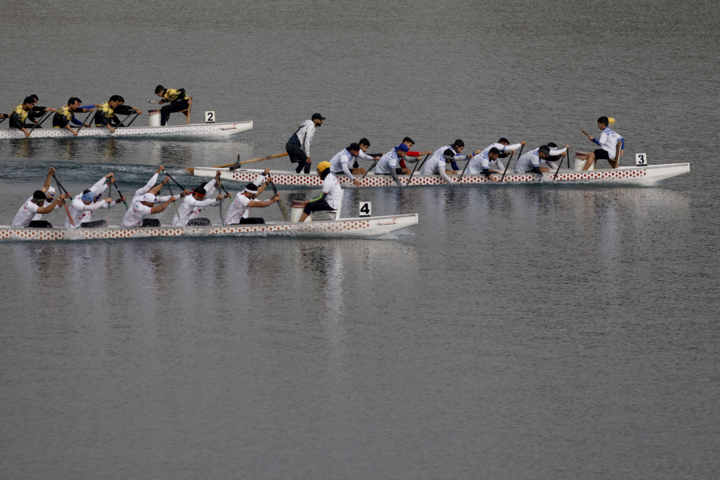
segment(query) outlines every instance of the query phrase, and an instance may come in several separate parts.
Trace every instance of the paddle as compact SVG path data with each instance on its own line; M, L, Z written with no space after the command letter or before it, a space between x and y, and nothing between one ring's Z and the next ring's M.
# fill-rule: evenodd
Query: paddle
M0 118L0 123L2 123L8 118L10 117L5 117L1 119Z
M126 127L126 128L130 127L130 126L140 114L137 114L136 112L135 116ZM126 119L127 121L127 118Z
M88 115L83 122L83 125L82 125L78 128L76 132L79 133L79 131L83 128L84 124L86 124L90 117L95 112L91 111Z
M271 159L284 157L289 155L286 153L280 153L282 154L277 154L258 158L241 162L236 162L234 163L211 167L212 168L223 168L236 167L243 164L257 162ZM190 167L185 169L185 170L194 175L194 167Z
M52 112L49 112L38 122L33 126L29 133L30 136L36 127L41 125L48 117L49 119L50 114L51 114L55 113L51 111ZM72 218L71 221L72 223Z
M148 101L147 99L148 103L152 103L159 104L159 101L156 101L148 99Z
M380 160L379 158L378 160L374 162L372 166L368 169L366 171L361 178L363 178L364 179L369 172L374 169L377 164Z
M180 218L179 211L175 202L175 201L172 202L174 206L175 207L176 213L178 216L178 220L180 220ZM171 197L174 197L172 190L169 183L167 184ZM171 177L166 173L167 176L172 179L172 177ZM180 188L182 188L181 186Z
M219 210L220 208L220 217L222 221L223 224L225 224L225 221L223 217L222 206L222 202L223 202L225 198L222 198L220 201ZM226 193L224 194L230 195L230 198L233 198L232 197L222 184L221 182L220 184L220 188Z
M288 222L288 215L282 203L282 200L279 200L278 203L280 209L283 216L285 220L285 222ZM277 190L273 182L269 180L269 183L274 192L274 196L277 196L278 194Z
M500 180L500 182L501 184L503 180L510 165L512 158L513 154L508 161L508 163L506 167ZM522 145L518 156L519 159L522 154L522 150L524 149L524 145Z
M185 191L185 188L180 185L166 170L165 172L166 176L170 178L182 191Z
M556 179L562 164L564 159L564 157L562 157L561 160L560 164L559 164L554 176L553 179L554 180ZM570 150L568 149L566 153L569 161Z
M68 219L70 223L75 228L75 224L73 220L66 202L65 203L65 199L62 199ZM53 174L53 178L54 178L59 191L60 191L61 195L62 195L63 191L66 195L68 193L60 183L54 173Z
M112 185L114 185L118 194L121 198L124 198L118 187L116 182L113 182ZM129 209L127 204L125 200L123 200L123 202L127 210Z
M108 202L107 208L108 210L106 222L106 226L109 227L110 207L110 203L112 202ZM111 185L108 185L108 199L112 198L111 197L111 189L112 191ZM113 177L111 177L110 180L111 181Z
M407 183L406 182L406 186L410 186L410 183L415 172L418 168L419 165L420 170L428 158L431 154L427 154L425 158L422 163L421 165L420 162L416 162L415 168L412 171Z
M470 162L473 159L467 159L467 162L461 174L456 183L460 182L460 181L464 175L464 174L468 167ZM474 156L473 157L474 159Z

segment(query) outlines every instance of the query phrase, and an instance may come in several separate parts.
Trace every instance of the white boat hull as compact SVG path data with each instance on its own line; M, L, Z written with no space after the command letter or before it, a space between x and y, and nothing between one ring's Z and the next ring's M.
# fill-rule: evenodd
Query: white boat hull
M29 139L46 138L69 138L130 137L134 138L149 137L215 138L228 137L252 129L254 124L251 120L242 122L211 123L182 125L124 127L116 128L115 133L111 133L108 128L93 127L80 129L78 136L76 137L66 129L54 128L37 128L33 130ZM0 133L0 139L25 139L26 135L22 131L15 129L2 129Z
M561 169L556 179L553 179L555 173L546 173L542 179L534 173L517 174L508 172L503 180L502 184L512 184L548 183L565 184L605 183L636 185L652 185L660 181L690 172L689 162L677 164L654 165L638 167L620 167L616 169L600 169L592 171L580 172L570 169ZM292 171L278 171L272 173L273 181L276 185L317 188L323 184L317 173L305 174L297 174ZM232 171L227 168L221 169L202 167L194 167L194 175L213 177L216 171L220 169L222 179L250 182L263 170L257 169L240 169ZM371 172L364 178L358 177L362 184L358 187L354 187L349 179L343 174L337 176L343 186L351 188L396 187L395 181L388 175L375 175ZM449 185L438 175L421 175L415 174L409 186L445 186ZM489 181L483 174L465 175L458 184L464 185L476 185L498 183ZM408 186L409 175L401 175L400 180L401 186Z
M0 241L53 241L119 239L161 237L243 236L255 236L276 235L296 237L369 237L381 235L418 224L418 214L407 214L407 215L373 217L295 223L274 222L258 225L214 225L206 227L155 227L124 229L117 226L91 229L81 228L76 229L54 228L45 229L0 227Z

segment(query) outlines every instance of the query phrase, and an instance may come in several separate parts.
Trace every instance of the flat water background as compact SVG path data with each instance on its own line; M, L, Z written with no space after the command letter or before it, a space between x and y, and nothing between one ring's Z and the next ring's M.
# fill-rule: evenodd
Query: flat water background
M717 478L720 467L720 359L717 185L720 7L711 1L479 1L415 2L339 1L199 2L133 1L72 4L42 1L3 4L0 108L7 113L31 93L38 93L41 105L60 107L72 96L97 104L118 93L145 112L156 84L185 89L194 97L193 121L201 123L204 110L215 110L219 121L254 120L255 129L223 141L90 139L0 141L0 223L8 225L24 199L40 186L50 165L73 194L113 170L126 196L141 186L161 163L187 187L199 182L182 169L280 153L293 131L315 111L328 117L312 144L313 161L327 160L350 143L367 136L374 151L387 151L408 134L421 150L435 149L460 137L474 150L504 137L536 147L550 141L588 151L594 147L579 130L597 133L596 117L610 115L626 141L625 166L641 151L654 163L691 162L691 173L650 188L594 185L348 190L345 215L354 215L359 201L372 201L374 215L418 212L420 225L379 239L213 238L0 244L0 478L219 478ZM281 218L275 206L253 212L273 221ZM283 199L308 198L309 191L285 189ZM287 158L257 164L287 170ZM111 224L121 220L123 207L110 210ZM47 217L61 225L61 211ZM173 209L160 216L169 224Z

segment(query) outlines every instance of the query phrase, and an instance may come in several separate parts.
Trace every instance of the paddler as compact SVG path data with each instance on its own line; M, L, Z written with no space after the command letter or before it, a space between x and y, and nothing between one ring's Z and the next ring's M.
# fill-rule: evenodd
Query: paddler
M29 97L34 99L34 104L29 114L29 118L32 120L42 117L45 113L52 112L56 112L56 109L48 107L40 106L36 105L40 98L35 94L31 94ZM40 125L36 128L42 128Z
M548 146L544 145L537 149L527 152L520 157L516 163L514 170L515 173L527 173L532 172L541 175L545 172L549 172L551 167L545 161L551 156L561 156L565 155L569 145L566 145L564 149L560 150L551 150Z
M243 191L238 192L233 202L228 209L224 224L226 225L249 224L265 224L264 219L259 217L249 218L249 212L250 208L257 207L266 207L280 200L280 195L275 195L269 200L261 201L255 200L265 189L269 184L271 180L269 175L270 169L265 169L263 174L259 175L253 182L249 183ZM329 166L328 162L323 162Z
M69 211L73 221L72 224L67 216L65 220L65 228L97 228L106 226L106 220L92 221L92 212L99 209L108 209L125 200L122 196L115 201L108 197L104 199L101 198L103 192L115 181L113 172L111 172L98 181L93 186L74 197L70 205ZM108 179L110 183L107 183Z
M309 174L311 167L310 146L314 136L316 128L320 127L325 119L319 112L312 115L311 120L305 120L291 137L286 144L286 151L290 158L291 163L299 163L295 171L299 174L304 168L304 173Z
M487 147L479 154L473 157L469 162L466 172L468 174L475 174L484 173L488 178L493 179L488 174L482 171L487 169L489 173L501 173L506 169L499 159L510 154L514 154L516 149L520 148L525 145L524 141L517 144L510 145L508 140L503 137L498 142L494 143ZM497 150L498 154L491 156L489 152L493 149ZM501 171L489 170L494 166Z
M422 152L409 150L406 156L409 157L413 157L419 159L419 157L433 153L430 151ZM405 137L402 142L407 145L410 150L413 147L415 143L410 137ZM399 164L401 168L408 168L405 162L405 158L401 158Z
M34 105L35 101L32 97L26 97L23 101L23 103L17 106L10 115L9 128L22 130L28 138L30 134L26 127L32 128L32 126L25 123ZM30 120L36 123L38 122L31 118Z
M143 188L136 190L130 207L126 213L120 225L125 228L160 226L159 219L145 219L144 217L151 214L160 213L170 205L177 198L174 196L169 196L157 197L157 195L166 184L170 181L169 177L165 177L161 183L155 184L160 173L164 171L164 166L160 165L155 173ZM156 202L161 202L161 205L155 205ZM183 192L184 195L190 192Z
M71 97L68 101L67 105L58 109L53 117L53 128L59 129L63 128L71 132L75 136L79 135L77 131L70 127L70 122L78 126L87 127L91 126L78 120L74 114L77 112L90 112L95 109L91 106L82 107L80 98L75 97Z
M171 113L178 112L189 109L189 108L192 103L184 88L176 89L167 89L161 85L158 85L155 90L156 94L161 97L159 104L170 103L161 108L161 125L165 126Z
M330 162L331 167L330 168L332 174L336 175L343 173L353 182L353 185L358 186L362 183L359 180L352 175L354 174L363 174L365 169L355 169L351 172L350 169L351 162L360 155L361 150L359 144L355 143L351 143L348 147L342 150L333 157ZM364 170L360 173L358 170Z
M374 170L375 175L390 175L399 187L400 185L398 174L409 174L411 173L409 169L400 167L399 162L403 159L411 160L407 156L409 148L404 142L399 145L394 147L379 160ZM417 157L414 161L418 161Z
M311 200L302 202L303 210L303 214L298 222L304 222L311 213L317 211L333 211L337 209L337 203L342 195L342 191L338 179L330 172L330 163L325 161L319 163L317 167L317 173L323 181L322 191L321 195Z
M362 138L358 143L360 148L359 153L354 159L353 166L353 171L352 171L354 175L362 175L366 173L366 169L359 167L358 160L359 159L376 162L381 158L382 154L376 154L372 155L367 153L367 151L371 145L367 138Z
M119 119L116 115L124 115L128 116L134 113L140 115L142 114L142 111L138 108L127 105L124 104L124 99L121 95L117 95L118 105L114 110L114 115L111 120L111 121L115 127L126 127Z
M468 160L472 159L474 155L480 153L480 149L467 155L460 155L464 149L464 143L461 139L457 139L453 144L442 147L434 152L433 154L423 166L420 173L423 175L433 175L438 174L448 183L453 183L446 170L446 164L450 162L454 170L449 172L455 174L459 169L455 161Z
M624 148L624 138L608 127L609 121L608 116L603 116L597 119L598 127L602 132L599 140L591 136L583 130L581 131L592 141L601 147L590 154L583 170L587 170L592 167L596 160L601 159L607 159L613 169L618 168L619 164L619 158L615 158L616 156L617 143L621 141L621 146L619 152L619 157L623 156Z
M172 226L201 225L210 225L210 221L205 218L196 218L205 207L217 206L224 197L221 193L215 198L210 198L215 189L215 185L219 184L221 172L218 170L214 179L208 182L203 183L192 190L190 195L185 196L181 204L178 208L178 212L173 216ZM224 198L231 198L229 194Z
M10 225L14 228L24 228L28 227L35 228L52 228L52 224L39 218L35 216L49 213L62 204L65 198L69 198L70 194L60 195L56 197L49 205L45 206L47 199L46 192L51 188L50 185L55 169L50 167L45 183L42 188L34 192L32 196L28 198L20 208Z
M94 117L95 127L107 127L111 133L115 133L115 127L112 126L112 120L115 115L115 110L120 103L120 97L117 95L112 95L108 101L100 105Z

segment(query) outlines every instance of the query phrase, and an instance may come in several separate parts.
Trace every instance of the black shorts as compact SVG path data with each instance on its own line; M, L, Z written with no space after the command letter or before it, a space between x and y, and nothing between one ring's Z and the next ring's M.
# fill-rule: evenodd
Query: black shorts
M333 211L334 209L324 200L319 200L312 202L308 203L303 210L305 214L309 215L315 211Z
M248 218L241 218L239 224L238 222L239 225L248 224L265 224L265 222L263 218L255 217L252 217Z
M595 159L598 160L604 159L611 160L607 151L603 149L598 149L594 151Z
M307 156L303 150L299 147L295 145L290 144L286 144L286 151L290 158L291 163L298 163L305 164L307 160Z

